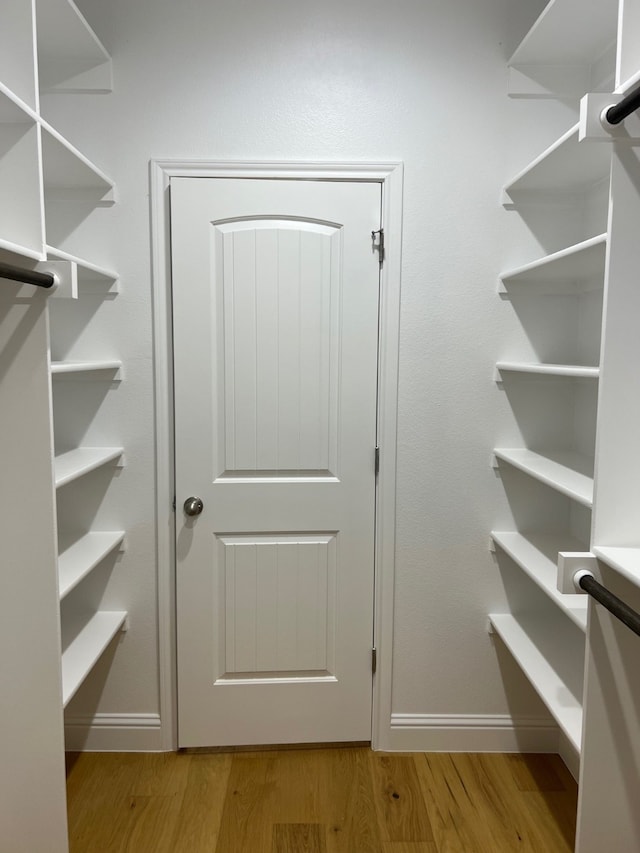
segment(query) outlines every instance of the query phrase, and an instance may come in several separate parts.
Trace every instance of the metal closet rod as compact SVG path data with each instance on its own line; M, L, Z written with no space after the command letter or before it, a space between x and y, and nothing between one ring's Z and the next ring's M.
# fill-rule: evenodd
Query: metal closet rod
M616 125L621 123L625 119L633 112L640 109L640 87L629 94L621 101L607 110L605 116L608 123L612 125Z
M613 615L622 622L637 635L640 636L640 615L622 600L598 582L590 572L585 570L577 573L575 580L578 586L599 602Z
M42 273L21 268L10 264L0 263L0 278L3 278L44 288L51 288L55 282L54 276L49 273Z

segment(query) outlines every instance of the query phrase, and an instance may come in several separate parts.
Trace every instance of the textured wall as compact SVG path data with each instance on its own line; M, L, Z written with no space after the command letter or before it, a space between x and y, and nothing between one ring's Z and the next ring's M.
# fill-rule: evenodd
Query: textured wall
M399 713L463 714L538 713L540 708L511 662L499 659L486 631L486 612L506 608L502 577L488 552L488 532L498 519L508 518L502 487L490 466L491 450L505 418L505 403L493 381L493 364L516 321L496 296L497 273L509 258L514 239L526 246L527 235L499 205L499 187L520 163L510 149L508 123L520 108L507 100L505 59L513 46L511 34L533 19L541 3L511 0L401 0L391 6L378 0L310 2L235 0L171 2L167 0L84 0L82 8L114 56L115 93L105 98L51 98L46 105L54 121L117 180L120 203L108 216L108 259L122 274L124 293L109 307L128 368L112 417L126 421L123 437L129 462L118 483L118 498L132 524L129 549L106 591L110 602L131 602L132 631L118 651L98 707L107 712L151 712L157 709L155 616L152 349L148 185L149 158L403 160L406 166L399 394L398 502L393 709Z

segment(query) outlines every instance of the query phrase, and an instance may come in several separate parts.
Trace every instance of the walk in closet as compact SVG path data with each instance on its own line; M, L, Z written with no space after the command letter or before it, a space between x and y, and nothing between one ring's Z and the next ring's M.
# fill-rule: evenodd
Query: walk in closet
M118 439L120 430L108 404L123 379L123 367L107 334L92 335L94 317L106 313L118 290L118 274L101 263L104 256L101 213L115 202L115 187L108 176L48 121L47 100L75 92L98 98L112 90L111 59L72 0L12 0L3 7L0 35L0 261L15 268L55 274L56 283L50 291L4 278L0 279L0 329L2 348L2 539L8 546L7 566L3 572L4 600L12 602L12 612L3 614L3 660L14 643L20 660L15 699L2 726L13 742L3 774L3 843L10 849L40 850L48 837L51 851L65 849L64 787L61 708L66 707L117 634L126 628L127 611L102 604L108 575L125 541L122 520L103 511L104 497L125 461ZM9 816L25 799L21 768L27 768L29 787L41 784L47 791L50 826L10 820ZM14 824L21 834L16 840L6 833ZM40 672L45 658L49 658L46 677ZM37 764L29 762L31 752L37 753ZM33 766L41 767L33 780Z
M378 427L360 445L370 480L375 543L369 540L375 604L358 664L371 684L373 749L421 752L558 751L581 785L576 853L640 849L636 793L640 779L638 637L573 582L581 569L640 613L640 112L611 127L601 113L640 87L640 0L463 0L404 4L396 15L380 0L329 0L322 6L275 0L269 4L158 0L3 0L0 20L0 265L56 276L50 289L0 277L0 647L2 772L0 776L1 853L67 853L64 750L157 751L177 749L179 666L195 668L192 657L177 654L176 589L187 582L184 555L198 556L187 497L201 495L205 521L214 514L199 485L180 480L174 445L174 347L193 396L192 422L202 422L204 373L190 367L215 362L220 401L230 410L243 399L220 355L231 353L246 374L246 400L258 399L259 348L226 346L194 358L188 318L264 337L248 306L262 304L253 251L247 252L247 298L237 302L223 288L210 309L190 304L183 335L172 338L173 287L189 288L194 273L172 284L172 256L194 257L190 227L178 228L178 189L200 181L249 182L335 180L377 184L372 221L354 241L371 269L380 312L370 316L378 374ZM219 539L217 563L203 558L201 600L225 602L215 613L235 612L238 571L219 556L239 536L265 538L258 521L248 530L234 466L216 473L242 519L209 531ZM338 277L305 321L310 330L336 317L321 346L332 354L327 412L340 414L346 309L354 295ZM304 317L292 296L280 296L266 332L273 363L296 364L273 339ZM250 216L300 225L280 188L273 206ZM260 587L257 564L242 613L252 637ZM257 675L240 668L227 679L220 654L221 689L229 692ZM303 642L297 615L279 641L290 650ZM285 394L276 382L258 409L278 412ZM278 473L249 468L245 473L256 493ZM195 445L188 448L196 476L208 477L207 459ZM337 215L308 221L345 239ZM339 483L344 460L336 458L336 470L301 473ZM302 534L338 537L340 521L316 531L311 520ZM338 616L316 635L332 649ZM234 418L212 419L220 446ZM223 615L216 620L216 637L236 641ZM338 569L329 569L325 599L336 596ZM287 676L338 681L328 670ZM267 414L246 435L267 435ZM283 478L291 485L302 481L294 466ZM283 675L269 671L259 677L270 685ZM376 179L380 163L395 178Z
M579 0L551 0L509 61L509 95L529 100L531 114L515 132L525 134L546 115L542 101L568 104L575 122L508 182L503 191L503 206L527 226L540 255L502 273L499 295L518 316L521 334L505 344L504 356L496 365L496 382L507 399L520 440L517 445L495 447L495 458L513 517L513 528L491 532L503 571L522 572L545 596L534 594L510 613L491 614L490 623L538 693L566 737L560 751L577 776L581 751L588 754L580 772L582 801L577 850L630 849L635 830L624 806L623 784L616 785L618 804L614 810L603 779L631 780L633 760L613 748L610 723L600 732L603 716L588 705L602 703L600 671L609 654L596 626L603 619L628 649L637 639L573 584L574 573L582 568L609 582L625 601L638 603L638 592L615 577L609 567L638 584L637 486L639 447L631 427L638 404L638 336L628 317L637 317L638 297L637 278L640 168L633 140L637 119L632 113L624 130L603 126L599 113L635 89L640 78L640 46L632 31L638 4L603 0L585 17ZM619 737L629 737L634 712L630 701ZM592 811L585 806L585 795L597 789L600 798L590 796ZM625 684L626 699L635 688Z

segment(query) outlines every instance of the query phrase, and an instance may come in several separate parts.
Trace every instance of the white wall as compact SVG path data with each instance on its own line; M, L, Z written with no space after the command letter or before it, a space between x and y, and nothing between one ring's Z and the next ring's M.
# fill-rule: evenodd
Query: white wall
M519 322L496 295L497 273L516 259L508 256L516 242L533 258L537 247L520 223L499 207L499 186L537 150L536 128L513 155L508 125L521 109L506 97L505 59L514 45L512 33L531 21L543 3L521 0L401 0L391 5L381 0L328 0L323 4L285 0L181 0L85 0L80 5L114 57L115 94L105 97L49 98L45 105L55 123L117 180L120 204L104 218L109 250L103 259L122 272L123 294L88 321L99 335L103 314L113 324L126 365L126 383L108 400L109 414L127 449L127 463L103 512L121 514L129 529L129 551L114 570L105 595L109 603L129 606L133 626L116 653L109 676L100 669L71 712L152 713L158 710L154 518L152 351L148 178L149 158L403 160L406 166L399 397L398 502L393 711L400 714L544 715L522 675L486 634L486 612L507 609L503 577L488 551L488 530L510 519L503 489L489 463L496 438L503 435L508 406L493 382L493 364ZM517 597L533 594L525 584L508 592Z

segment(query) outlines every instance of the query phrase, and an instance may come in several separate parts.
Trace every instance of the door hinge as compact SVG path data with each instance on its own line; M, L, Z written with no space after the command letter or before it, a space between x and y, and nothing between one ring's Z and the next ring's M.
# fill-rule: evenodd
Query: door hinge
M374 250L377 250L379 254L379 264L381 268L383 264L385 256L385 240L384 229L383 228L371 232ZM376 240L376 234L377 236L377 243Z
M176 510L176 496L174 496L172 503L172 508L175 513Z
M376 674L377 668L377 650L374 646L372 649L372 674Z
M374 469L376 478L379 474L380 466L380 447L376 445L375 450L375 454Z

